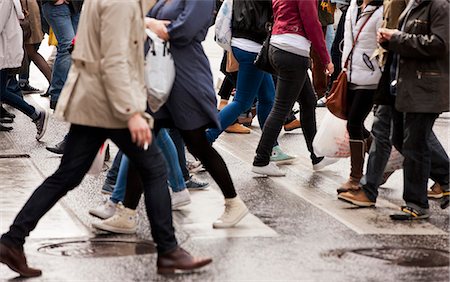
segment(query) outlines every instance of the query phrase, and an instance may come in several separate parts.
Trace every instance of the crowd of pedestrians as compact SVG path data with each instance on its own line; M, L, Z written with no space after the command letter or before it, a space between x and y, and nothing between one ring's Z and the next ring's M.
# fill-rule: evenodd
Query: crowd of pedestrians
M221 190L224 200L224 213L212 224L212 228L234 228L250 211L237 193L227 165L211 144L225 131L232 133L251 133L247 127L256 115L262 132L252 166L253 173L271 176L286 176L278 165L291 163L295 158L281 149L277 139L283 127L287 131L302 128L313 170L320 170L340 159L316 154L313 143L317 130L316 107L326 103L331 84L342 69L347 72L348 82L346 105L351 167L349 179L337 188L338 198L360 207L375 206L379 188L393 171L384 171L393 146L403 155L404 195L405 204L400 212L390 215L393 220L425 219L430 216L428 198L441 198L441 209L449 206L449 158L433 131L433 124L440 114L449 110L449 69L448 1L434 0L232 0L230 50L225 51L221 68L225 78L219 92L221 99L218 105L209 62L202 45L223 1L165 0L114 1L108 0L0 0L0 131L11 131L15 116L4 108L4 104L22 111L36 124L38 141L51 128L47 128L49 113L30 104L23 98L24 94L41 92L41 96L49 98L49 105L55 115L71 124L69 131L61 142L46 149L62 156L60 167L35 190L0 241L0 261L24 277L40 276L42 271L28 266L23 249L25 239L50 208L69 191L78 186L90 168L100 148L108 138L120 148L99 192L110 195L103 205L92 208L89 213L103 220L93 227L106 231L127 234L136 232L136 209L143 193L152 235L158 251L157 268L160 274L200 268L212 262L211 258L196 258L178 245L172 221L172 211L191 203L189 189L205 189L210 185L192 177L191 172L204 167ZM176 74L169 98L161 108L154 112L148 106L144 75L145 27L169 43ZM46 92L35 89L28 81L30 61L34 63L50 83ZM45 34L56 37L56 55L53 63L45 60L38 50ZM268 58L275 73L264 72L253 63L269 37ZM371 131L365 128L364 121L375 106L375 119ZM335 33L333 27L336 8L342 13ZM186 149L196 158L195 166L186 162ZM297 101L300 113L298 121L292 108ZM429 178L436 182L429 191L427 186ZM369 159L364 173L365 154Z

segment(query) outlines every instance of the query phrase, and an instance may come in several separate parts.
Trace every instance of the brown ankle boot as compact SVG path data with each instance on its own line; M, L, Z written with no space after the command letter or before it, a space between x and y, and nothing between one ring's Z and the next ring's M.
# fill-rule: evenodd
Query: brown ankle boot
M346 192L352 190L359 190L359 182L363 175L363 169L365 154L365 142L362 140L356 140L350 139L351 164L351 171L350 176L348 181L342 184L340 188L336 189L338 193Z
M25 254L24 254L23 250L16 248L11 247L4 244L0 242L0 262L5 264L12 270L18 273L24 277L36 277L42 274L41 270L32 268L28 266Z

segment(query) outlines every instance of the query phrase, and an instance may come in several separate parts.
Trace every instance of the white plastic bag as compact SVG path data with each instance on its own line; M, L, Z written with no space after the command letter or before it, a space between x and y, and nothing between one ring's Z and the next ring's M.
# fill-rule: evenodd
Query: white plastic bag
M105 141L100 148L88 172L88 174L92 175L96 175L100 174L103 170L103 166L105 159L106 153L106 149L108 145L108 143L109 142Z
M147 89L148 103L152 112L157 112L160 108L169 98L175 79L175 65L170 50L169 43L164 41L158 37L155 33L148 29L145 30L150 40L150 49L146 55L145 60L145 82Z
M233 0L225 0L219 10L216 18L215 25L215 40L218 45L227 51L231 51L232 25L232 14Z
M347 121L337 118L330 112L328 110L317 132L313 141L313 148L315 153L318 157L322 156L336 158L346 158L350 156L349 135L346 127Z

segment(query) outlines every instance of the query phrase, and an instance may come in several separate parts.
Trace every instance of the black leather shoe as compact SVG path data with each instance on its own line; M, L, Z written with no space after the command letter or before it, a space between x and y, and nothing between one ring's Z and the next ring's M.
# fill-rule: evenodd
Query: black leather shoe
M50 147L51 146L46 147L47 150L51 152L57 154L61 154L61 156L64 152L66 144L66 140L64 138L62 141L55 145L56 146Z
M27 264L26 258L23 250L16 248L10 247L0 242L0 262L5 264L12 270L18 273L23 277L36 277L41 275L42 271L38 269L30 268Z
M56 110L54 109L56 109L57 101L53 100L50 100L50 109Z
M163 255L158 255L157 264L157 269L158 274L173 274L177 270L192 270L200 268L211 263L213 259L209 258L198 258L194 257L185 250L180 247L176 247L178 248L173 251Z
M12 127L5 126L1 124L0 125L0 131L6 131L7 132L12 130L14 128Z
M14 121L14 119L7 117L0 117L0 123L13 123Z
M0 117L3 117L1 118L5 117L13 119L16 117L15 115L9 112L1 106L0 109Z

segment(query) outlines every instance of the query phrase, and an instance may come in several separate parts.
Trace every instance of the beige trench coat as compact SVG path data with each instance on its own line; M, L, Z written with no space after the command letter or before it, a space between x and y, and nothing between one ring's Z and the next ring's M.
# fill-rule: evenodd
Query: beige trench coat
M144 26L144 17L150 6L147 0L91 0L85 1L79 23L75 48L72 54L72 64L64 87L58 101L55 115L73 124L113 129L126 128L128 119L136 113L140 113L150 121L152 120L149 115L145 114L147 98L144 82L144 41L145 37Z

